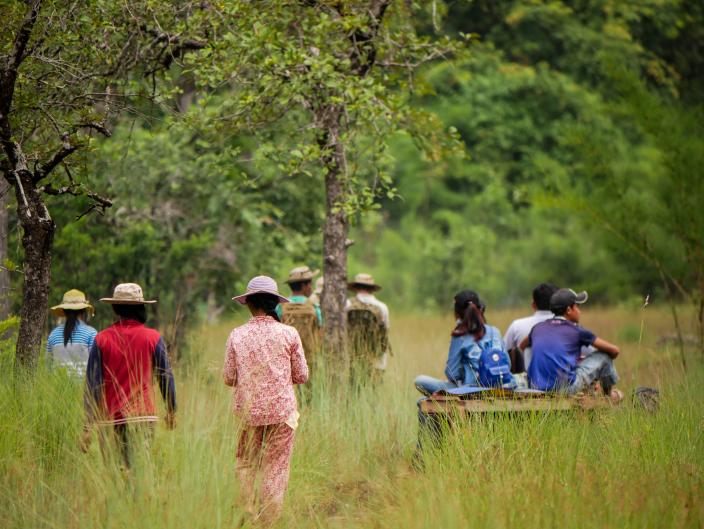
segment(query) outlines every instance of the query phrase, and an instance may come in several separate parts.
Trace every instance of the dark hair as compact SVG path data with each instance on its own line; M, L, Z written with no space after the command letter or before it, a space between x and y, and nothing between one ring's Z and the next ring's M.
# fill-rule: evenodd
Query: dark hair
M273 317L275 320L280 322L280 319L275 309L279 303L279 298L273 294L261 293L248 295L246 298L247 305L253 308L265 311L266 315Z
M475 339L479 339L484 336L486 320L484 316L485 305L480 300L476 292L469 290L465 290L455 295L454 300L454 308L455 314L459 322L452 332L452 336L462 336L468 334L474 335Z
M145 304L113 304L112 306L114 313L124 319L130 319L135 320L143 324L147 322L147 316Z
M290 282L289 285L290 289L294 292L296 292L302 290L305 285L310 284L311 284L312 280L304 280L302 281Z
M558 289L558 287L552 283L542 283L534 288L532 294L535 305L538 310L550 310L550 298Z
M553 306L551 307L551 311L557 316L564 316L568 308L576 304L575 302L575 304L564 306Z
M74 310L69 310L65 309L63 310L66 320L64 324L63 335L64 346L67 346L69 341L72 341L71 337L73 332L78 325L78 321L80 317L85 317L86 309Z

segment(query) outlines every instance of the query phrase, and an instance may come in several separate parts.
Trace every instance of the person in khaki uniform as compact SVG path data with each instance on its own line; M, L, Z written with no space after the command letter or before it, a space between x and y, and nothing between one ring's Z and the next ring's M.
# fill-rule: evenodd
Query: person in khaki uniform
M315 287L312 294L309 296L309 300L316 306L320 307L321 301L322 292L324 287L324 277L322 276L315 281Z
M347 338L355 369L361 376L377 378L383 373L387 366L388 356L390 349L388 338L389 320L389 311L387 305L376 298L374 293L382 289L370 274L359 273L348 284L348 288L356 294L347 300L345 308L347 327Z
M321 330L323 321L320 307L311 301L310 297L313 292L312 281L319 271L312 271L306 266L292 268L286 281L292 292L288 302L279 304L275 310L282 323L292 326L298 330L309 364L314 364L316 353L320 348L322 343L322 337Z

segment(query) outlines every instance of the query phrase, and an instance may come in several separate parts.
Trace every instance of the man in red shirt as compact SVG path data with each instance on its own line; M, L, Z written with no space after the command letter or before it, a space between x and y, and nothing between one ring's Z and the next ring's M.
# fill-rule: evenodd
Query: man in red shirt
M112 298L101 298L102 302L110 303L118 319L114 324L97 334L88 359L85 402L88 422L111 430L119 446L124 462L128 468L131 463L130 445L134 443L134 432L147 429L147 436L158 419L153 396L153 379L156 374L161 393L167 407L166 423L169 428L173 428L176 405L175 396L175 382L163 339L156 330L145 327L146 317L145 304L152 304L156 301L145 300L140 286L134 283L118 284Z

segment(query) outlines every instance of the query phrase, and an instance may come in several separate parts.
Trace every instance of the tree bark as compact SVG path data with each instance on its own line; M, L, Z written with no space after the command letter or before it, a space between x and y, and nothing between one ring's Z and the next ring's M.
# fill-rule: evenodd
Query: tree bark
M326 200L326 218L323 231L323 250L324 260L323 267L325 283L321 301L323 314L325 315L324 330L326 351L347 365L347 358L345 348L345 321L344 308L346 299L347 273L347 248L346 244L349 228L347 216L342 206L345 202L346 188L345 182L346 174L345 152L344 146L340 140L340 110L327 108L326 125L319 142L326 153L324 157Z
M10 274L4 265L5 261L8 257L8 208L10 187L5 180L0 177L0 320L6 319L10 313Z
M23 301L20 313L20 324L16 348L15 362L18 367L31 371L36 367L39 356L41 343L45 328L48 305L48 299L51 275L51 255L55 225L44 203L40 190L35 187L32 173L26 168L26 162L20 148L16 146L17 161L12 174L17 204L17 216L23 231L22 244L24 252L23 275Z

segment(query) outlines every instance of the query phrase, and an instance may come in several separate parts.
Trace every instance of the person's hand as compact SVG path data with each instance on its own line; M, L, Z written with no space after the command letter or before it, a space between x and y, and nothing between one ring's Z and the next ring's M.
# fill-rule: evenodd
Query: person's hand
M175 427L175 416L174 412L169 411L171 412L167 412L165 419L167 429L172 431Z
M79 448L83 453L87 453L88 450L92 442L92 431L89 425L84 425L83 430L79 439Z

